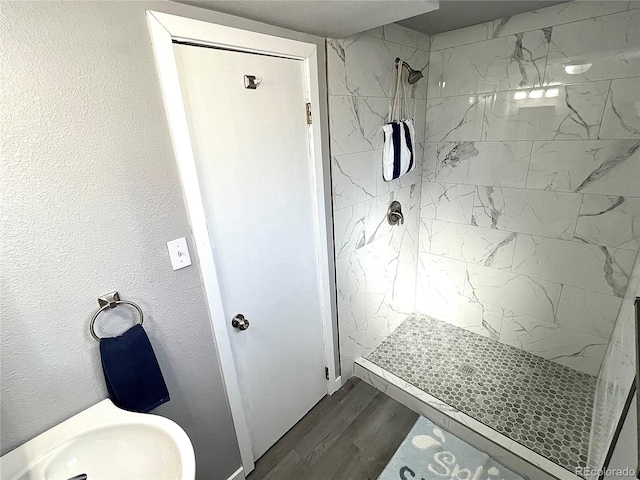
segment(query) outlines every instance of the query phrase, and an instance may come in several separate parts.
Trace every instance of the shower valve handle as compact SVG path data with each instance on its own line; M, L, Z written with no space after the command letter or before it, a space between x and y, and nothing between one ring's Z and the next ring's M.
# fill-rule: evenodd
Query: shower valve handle
M387 216L388 223L391 225L397 225L398 223L403 226L404 221L404 217L402 213L402 209L401 204L397 201L393 201L390 205L388 209Z

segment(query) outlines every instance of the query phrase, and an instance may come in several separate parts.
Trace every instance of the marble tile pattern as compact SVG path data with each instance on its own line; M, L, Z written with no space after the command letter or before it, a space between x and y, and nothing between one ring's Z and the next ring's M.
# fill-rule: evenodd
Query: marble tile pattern
M513 259L516 237L515 233L438 221L432 222L430 252L436 255L452 258L476 264L488 266L499 269L511 269Z
M391 24L343 39L327 39L331 164L340 348L343 380L351 377L353 360L369 352L389 335L415 307L415 290L417 266L424 152L430 148L425 145L426 102L430 37L396 24ZM391 183L382 180L382 166L383 126L388 120L390 97L393 93L395 74L394 62L396 57L402 58L414 68L424 71L425 79L412 86L407 85L406 115L415 120L416 142L416 169ZM403 207L404 224L392 227L386 220L388 205L397 199ZM428 178L435 177L435 162L429 161L426 170Z
M480 140L482 133L482 114L485 102L485 94L479 94L427 99L427 110L425 140L430 141Z
M466 330L594 376L600 371L626 291L640 244L640 4L633 2L613 0L569 2L432 36L427 94L415 309Z
M462 142L434 142L436 150L435 157L436 164L435 171L435 178L438 182L449 183L468 183L476 185L495 186L503 186L525 188L532 146L532 142L478 142L464 141Z
M442 83L441 96L448 96L535 87L542 85L551 34L551 29L542 29L446 49L442 52L443 58L443 67L440 79Z
M596 195L584 195L575 231L574 238L592 244L637 251L640 247L638 232L640 232L640 198L618 196Z
M529 235L518 235L512 270L518 273L566 285L570 285L591 291L618 297L624 297L635 258L636 252L625 250L608 248L586 243L579 243Z
M565 141L534 142L526 188L536 190L557 191L640 197L640 184L637 180L640 175L640 138L628 140L608 140L569 142Z
M501 91L487 96L484 105L482 140L565 140L596 139L600 130L607 97L610 85L610 81L601 81L581 84L560 86L526 91ZM517 93L527 93L530 97L522 99L518 97ZM535 91L544 96L531 98ZM547 96L550 91L554 96Z
M503 187L480 187L476 188L471 224L488 228L523 233L537 233L547 237L568 239L572 239L583 196L566 193L547 192Z
M421 218L425 218L457 223L470 224L473 210L475 187L471 185L459 184L447 184L432 182L423 182L420 214Z
M605 111L601 128L599 134L599 138L604 139L613 139L640 138L640 77L631 77L633 78L617 79L612 80L608 99L605 107Z
M628 10L631 6L623 0L597 0L592 1L573 1L520 14L495 20L492 24L491 37L499 37L525 31L570 23Z
M615 78L640 77L640 57L638 53L640 42L640 10L631 10L587 19L554 27L545 75L547 83L552 82L572 83L611 79L613 71ZM579 72L571 71L571 66L579 66Z
M409 316L396 331L365 358L369 361L439 400L451 408L463 413L522 446L550 460L571 472L586 465L594 393L596 378L577 371L424 315L415 314ZM476 369L475 373L469 374L459 370L464 364Z
M514 311L537 318L544 324L544 322L554 323L561 296L562 285L554 282L543 280L529 276L477 265L467 264L465 295L482 304L497 305L508 311ZM526 345L522 344L521 348L525 349Z
M505 312L500 335L500 342L526 351L543 358L591 375L596 375L605 354L607 346L607 340L580 331L565 327L558 323L541 323L537 318L511 311Z

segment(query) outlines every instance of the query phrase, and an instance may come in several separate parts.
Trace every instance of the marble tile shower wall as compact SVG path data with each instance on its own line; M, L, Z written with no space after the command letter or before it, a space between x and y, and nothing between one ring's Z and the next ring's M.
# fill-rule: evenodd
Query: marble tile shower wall
M415 291L423 148L425 125L427 82L423 80L407 89L407 114L416 121L417 169L394 182L383 182L381 169L383 136L381 128L387 119L390 98L394 87L394 60L398 56L427 76L429 56L430 36L392 24L343 39L327 39L327 50L334 220L340 346L343 380L351 376L353 360L370 352L390 334L415 307ZM385 221L388 204L395 199L401 202L405 219L404 225L392 227Z
M594 402L592 427L590 433L590 439L587 465L596 471L602 468L631 387L635 377L635 318L634 297L640 297L640 255L636 260L629 282L628 288L613 331L606 355L597 379Z
M640 2L577 1L433 36L430 54L422 184L416 310L592 375L598 375L640 244L640 9Z

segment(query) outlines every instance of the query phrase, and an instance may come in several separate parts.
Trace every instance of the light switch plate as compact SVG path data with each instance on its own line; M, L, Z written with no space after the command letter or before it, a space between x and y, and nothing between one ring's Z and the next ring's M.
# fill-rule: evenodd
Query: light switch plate
M182 238L167 242L167 245L172 265L174 271L191 265L192 264L188 250L186 238L182 236Z

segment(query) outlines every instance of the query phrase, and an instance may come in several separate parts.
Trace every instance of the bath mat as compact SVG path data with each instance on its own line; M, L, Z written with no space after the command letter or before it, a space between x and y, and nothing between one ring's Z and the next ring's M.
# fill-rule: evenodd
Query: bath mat
M398 449L377 480L440 480L444 479L467 480L524 480L522 477L509 470L486 454L478 450L449 433L443 430L425 418L421 416Z

